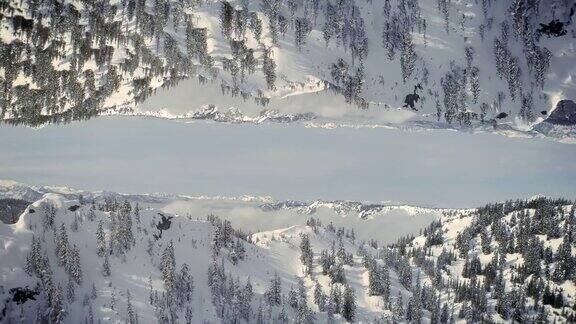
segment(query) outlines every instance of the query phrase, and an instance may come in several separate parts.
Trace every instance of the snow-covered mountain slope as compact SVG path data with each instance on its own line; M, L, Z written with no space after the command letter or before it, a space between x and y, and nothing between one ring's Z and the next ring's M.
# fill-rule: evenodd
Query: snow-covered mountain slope
M354 321L370 321L382 315L384 304L381 297L368 295L368 272L356 250L364 243L354 238L354 232L330 226L324 228L314 220L307 226L298 226L250 235L237 231L214 215L175 216L150 208L110 201L81 205L78 200L70 200L59 194L47 194L27 208L15 225L0 225L1 295L3 306L0 321L9 323L15 321L31 322L45 318L64 323L93 322L103 321L139 323L168 322L232 322L244 317L249 322L326 321L325 304L314 300L326 299L331 292L341 294L338 305L330 305L335 322L343 321L343 315ZM318 260L321 250L332 253L339 275L325 273ZM309 241L309 248L316 253L310 275L302 264L302 241ZM393 290L404 291L393 275L390 281ZM271 285L276 275L279 286ZM321 291L315 293L317 282Z
M405 106L404 110L418 110L416 118L468 127L499 117L518 129L525 129L542 119L540 111L550 111L561 98L575 98L574 1L482 0L435 1L401 0L369 1L286 0L190 1L147 0L115 1L13 1L2 5L2 66L4 86L2 94L2 117L9 122L33 124L87 118L110 108L118 112L133 108L135 102L146 98L159 86L170 87L183 78L198 77L202 83L216 82L224 92L264 106L278 98L287 98L331 89L342 94L346 102L377 112ZM282 101L272 108L283 114ZM313 108L303 113L323 114Z
M447 309L457 317L472 321L537 323L552 322L573 322L576 291L574 236L576 223L574 203L563 199L555 200L538 197L525 201L511 201L484 206L468 216L455 214L445 217L429 226L420 236L404 239L393 245L388 253L400 262L398 266L409 266L420 273L419 286L428 287L427 293L452 306ZM439 315L444 312L440 303L432 303L429 309ZM409 275L405 282L410 282Z
M532 322L573 321L575 300L573 240L575 223L573 202L539 197L528 200L493 204L473 210L447 210L418 236L407 236L388 246L379 244L380 239L367 239L355 229L345 228L306 214L306 223L250 234L251 230L240 230L229 221L219 217L221 209L189 210L187 214L173 214L156 208L153 202L137 202L113 198L79 199L55 193L46 193L25 210L15 225L0 224L0 296L3 301L1 322L31 322L45 318L65 323L109 321L114 322L257 322L399 322ZM279 203L280 209L304 203Z

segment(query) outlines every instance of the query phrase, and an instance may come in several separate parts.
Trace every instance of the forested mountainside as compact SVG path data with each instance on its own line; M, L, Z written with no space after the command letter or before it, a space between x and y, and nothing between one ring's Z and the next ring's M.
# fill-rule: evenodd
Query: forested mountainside
M85 119L106 111L130 110L160 87L170 87L184 78L196 77L202 82L219 82L223 93L266 105L270 99L330 89L342 94L352 109L385 109L402 107L420 112L427 118L466 127L498 117L511 119L519 125L532 125L544 111L549 111L562 98L575 98L574 1L566 0L474 0L443 0L429 1L407 0L361 1L339 0L253 0L225 1L203 0L21 0L8 0L1 3L0 74L3 85L0 94L1 117L4 122L29 125Z
M117 200L111 195L95 200L48 193L28 207L14 225L0 224L0 256L2 261L0 293L3 303L0 320L6 323L40 321L70 323L107 321L137 323L161 322L168 323L228 322L232 323L389 322L433 323L472 322L570 322L574 320L575 291L574 262L575 205L569 200L539 198L492 204L473 210L447 211L417 236L406 237L389 246L383 246L376 240L365 240L353 230L319 221L312 213L306 224L252 234L238 229L216 215L175 215L135 202Z

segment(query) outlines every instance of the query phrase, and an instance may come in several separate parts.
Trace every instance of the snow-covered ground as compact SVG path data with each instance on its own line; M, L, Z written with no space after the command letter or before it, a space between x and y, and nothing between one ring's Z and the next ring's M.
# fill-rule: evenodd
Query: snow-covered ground
M329 1L274 1L274 11L267 2L242 0L226 2L230 11L226 19L221 15L224 1L189 1L185 7L179 1L167 1L167 11L189 14L186 23L207 35L199 41L190 35L180 18L165 20L156 7L138 1L138 18L131 17L133 9L114 10L104 21L120 25L113 35L105 35L99 46L108 46L111 61L97 65L90 54L82 60L78 70L95 72L97 84L105 83L108 68L136 64L132 70L122 72L122 77L109 93L100 98L106 113L130 113L169 117L189 116L211 104L232 116L257 121L262 109L260 104L270 101L266 108L278 112L271 115L311 114L323 118L316 127L331 127L335 124L374 125L406 124L426 128L469 128L468 120L473 128L493 129L479 120L492 120L501 113L507 113L496 131L508 135L543 135L530 132L535 124L542 121L561 99L574 99L576 92L574 5L572 1L558 0L521 2L456 0L452 1L350 1L333 4ZM75 35L64 25L64 35L49 38L59 50L50 55L61 57L49 64L37 58L32 45L29 50L16 50L18 41L30 45L37 40L37 25L31 26L34 36L28 39L17 28L24 17L37 17L36 10L53 10L33 6L17 1L8 1L5 6L0 41L6 45L9 65L3 67L9 85L23 89L49 88L49 82L40 83L28 74L35 70L73 71L70 63L77 54L71 40L85 35ZM47 122L46 116L71 110L68 92L73 93L87 85L84 77L78 77L76 87L60 91L54 96L61 97L63 107L42 107L40 115L25 116L26 106L17 101L2 111L2 118L35 125ZM73 23L85 27L91 9L74 0L65 0L74 9L63 14L74 16ZM553 38L539 31L541 26L557 18L563 25L563 34ZM263 71L265 56L274 61L274 82L267 84ZM546 133L547 136L574 142L574 128ZM135 105L135 97L142 98L161 86L171 88L158 91L158 96L139 106ZM241 43L251 54L251 59L246 58L239 62L237 47ZM411 110L405 104L405 98L417 92L420 99ZM306 25L302 45L296 45L296 26ZM117 43L117 39L130 32L137 34L140 40ZM130 59L146 55L157 58L152 65L148 60ZM90 24L90 34L102 37L99 29ZM343 95L365 109L343 103ZM172 88L175 76L188 80ZM212 64L198 62L199 56L211 58ZM200 56L191 49L195 46L202 47ZM151 65L162 70L149 75ZM234 31L225 32L228 24L234 24ZM175 66L174 62L186 63L186 68ZM197 77L210 85L199 86ZM119 1L110 1L113 5L127 4ZM281 19L285 25L277 34ZM44 21L53 28L55 22ZM14 10L24 15L15 17ZM495 48L496 39L502 46Z
M485 208L462 210L443 210L404 206L379 206L350 202L276 202L267 197L212 198L147 195L125 195L108 192L85 192L66 187L31 187L11 181L0 181L0 197L25 198L35 201L23 211L16 224L0 224L0 297L3 302L0 322L37 322L46 319L60 323L96 322L129 323L180 323L233 322L242 316L250 323L301 323L324 322L332 315L334 323L347 322L403 322L417 317L427 324L434 315L443 323L477 322L486 317L502 323L539 318L544 322L570 322L573 317L574 291L570 234L574 231L574 204L567 200L547 200L543 198L489 205ZM546 261L547 271L523 267L529 260ZM382 221L397 212L403 215L391 227ZM438 219L417 236L406 236L433 219ZM405 233L400 225L411 218L419 220ZM537 274L547 279L546 284L533 285ZM521 304L509 303L520 290ZM544 253L530 253L540 246L548 248ZM521 239L528 236L533 244L525 245ZM521 231L524 226L533 226L527 234ZM382 245L393 240L400 239L395 245ZM553 222L539 228L540 222ZM526 277L527 270L536 273Z
M303 276L299 247L302 234L310 235L313 250L328 249L335 241L338 247L339 235L326 229L314 230L305 223L312 216L327 225L333 223L336 228L345 226L347 238L352 228L358 240L344 238L344 248L347 253L354 254L365 238L371 237L380 242L390 243L404 235L413 233L441 215L442 210L397 206L386 207L364 219L341 203L312 203L315 212L305 212L296 208L266 209L261 204L273 202L267 197L213 198L172 197L148 195L124 195L108 192L82 192L68 187L31 187L11 181L0 181L0 197L23 198L34 201L23 213L15 225L0 224L0 293L5 309L0 316L0 321L22 320L28 322L45 314L53 314L54 307L47 309L47 304L55 303L44 285L52 285L52 295L59 285L65 314L64 323L75 323L93 319L121 323L128 317L128 290L131 297L130 302L141 324L157 322L163 301L150 305L149 296L155 290L162 301L164 289L162 266L168 244L173 241L177 270L186 263L193 278L193 294L190 302L184 304L193 309L193 323L207 321L218 322L219 318L208 283L208 274L216 229L206 218L208 214L232 221L232 226L247 233L264 230L251 236L251 242L245 242L246 236L239 236L244 247L245 251L237 265L232 260L232 249L224 248L216 260L227 268L226 276L243 286L249 278L256 295L248 301L253 309L251 318L258 315L257 306L267 299L264 295L275 272L281 277L283 299L288 302L288 289L296 286L297 278ZM354 288L358 307L355 317L356 321L367 321L380 316L384 305L380 297L367 295L367 271L360 256L356 255L352 264L344 266L348 285ZM97 255L98 242L97 235L99 223L103 225L106 240L113 240L118 222L112 221L128 203L132 206L130 212L134 245L127 251L109 256L110 274L104 275L104 255ZM75 261L69 261L65 267L59 267L54 256L63 239L63 231L67 232L67 243L70 249L78 249L80 253L81 281L71 283L66 279L68 270ZM35 284L46 279L45 275L24 274L33 238L41 240L41 253L47 252L51 284ZM321 284L325 294L330 294L330 278L322 274L319 264L315 266L315 277ZM13 289L25 288L36 291L35 300L18 301ZM309 297L309 305L313 305L313 281L308 277L304 278ZM163 216L171 217L169 226L160 231L158 227ZM51 218L57 237L52 239L53 232L45 222ZM271 308L269 316L276 317L281 308ZM178 311L180 323L185 321L184 310ZM105 200L119 202L120 206L112 207ZM393 289L402 289L398 282L393 280ZM97 209L91 210L91 200L96 200ZM318 313L315 319L322 320L327 315ZM50 216L48 205L55 207L54 214ZM295 310L285 309L291 315Z
M39 129L0 126L0 178L42 185L68 185L87 190L109 190L134 193L149 192L162 192L213 196L270 195L277 199L314 200L348 200L401 203L439 207L473 207L483 203L539 194L574 197L576 172L573 166L576 156L574 146L541 139L508 138L491 134L470 134L444 130L406 131L382 128L347 128L325 129L271 123L252 125L175 121L154 118L104 117L80 123L47 126Z

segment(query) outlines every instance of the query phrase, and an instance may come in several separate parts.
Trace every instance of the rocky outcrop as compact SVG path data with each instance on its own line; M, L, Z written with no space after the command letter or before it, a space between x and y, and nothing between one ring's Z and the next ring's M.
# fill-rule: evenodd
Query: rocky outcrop
M7 224L13 224L17 222L21 213L27 208L30 203L27 201L19 199L6 198L4 199L0 199L0 222Z
M576 103L571 100L562 100L557 103L556 108L551 112L549 116L545 121L555 125L563 125L567 126L572 125L576 125Z

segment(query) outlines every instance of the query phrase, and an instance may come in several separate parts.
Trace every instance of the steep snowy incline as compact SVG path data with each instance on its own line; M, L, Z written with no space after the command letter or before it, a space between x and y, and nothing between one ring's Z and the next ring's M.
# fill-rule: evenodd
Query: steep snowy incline
M26 209L16 224L0 224L0 297L3 302L0 318L2 322L28 322L48 320L65 323L109 321L113 322L146 323L248 322L253 323L371 322L382 323L390 322L457 323L491 321L506 323L519 322L573 322L575 301L574 266L576 258L573 252L576 229L575 205L570 200L539 198L491 204L474 210L443 211L441 218L424 229L419 236L407 236L388 246L381 245L378 240L366 240L360 232L311 217L303 224L253 233L237 229L230 221L221 219L216 208L210 213L191 211L186 216L168 213L154 207L154 203L123 201L120 196L74 199L55 193L46 193Z
M223 221L214 215L181 216L168 214L152 208L111 199L99 200L94 204L68 199L61 195L49 193L30 205L15 225L0 224L0 298L4 301L0 321L30 321L46 319L66 323L110 321L136 323L175 322L228 322L242 318L250 322L285 322L323 320L332 315L337 323L344 320L369 321L384 315L382 297L368 295L367 269L357 249L365 244L351 231L329 225L325 228L316 220L310 219L306 225L248 235L231 227L229 221ZM303 242L308 242L308 249L324 253L332 251L331 262L337 262L333 271L321 264L319 253L312 257L312 274L303 266ZM331 304L330 316L325 309L331 291L342 295L338 305ZM396 280L387 282L395 290L404 290ZM321 292L315 292L317 282Z
M543 119L559 100L575 98L574 5L571 1L486 0L430 1L404 0L331 2L327 0L199 1L144 0L83 2L69 0L55 4L49 1L14 1L2 7L3 14L1 35L3 66L2 118L11 123L37 124L88 118L96 114L132 111L135 102L144 100L160 87L170 88L183 79L193 77L201 83L214 82L223 93L254 102L241 112L221 105L218 100L188 108L177 116L209 118L205 111L221 106L220 116L257 119L261 112L257 105L271 106L264 114L278 117L281 121L319 116L340 116L348 111L354 115L358 108L311 107L295 115L296 108L280 99L333 90L342 95L346 102L374 112L361 117L371 119L387 110L400 119L413 118L442 126L491 128L494 122L523 131ZM163 103L158 109L168 107L172 103ZM63 11L62 19L52 14ZM187 82L188 87L202 87Z

